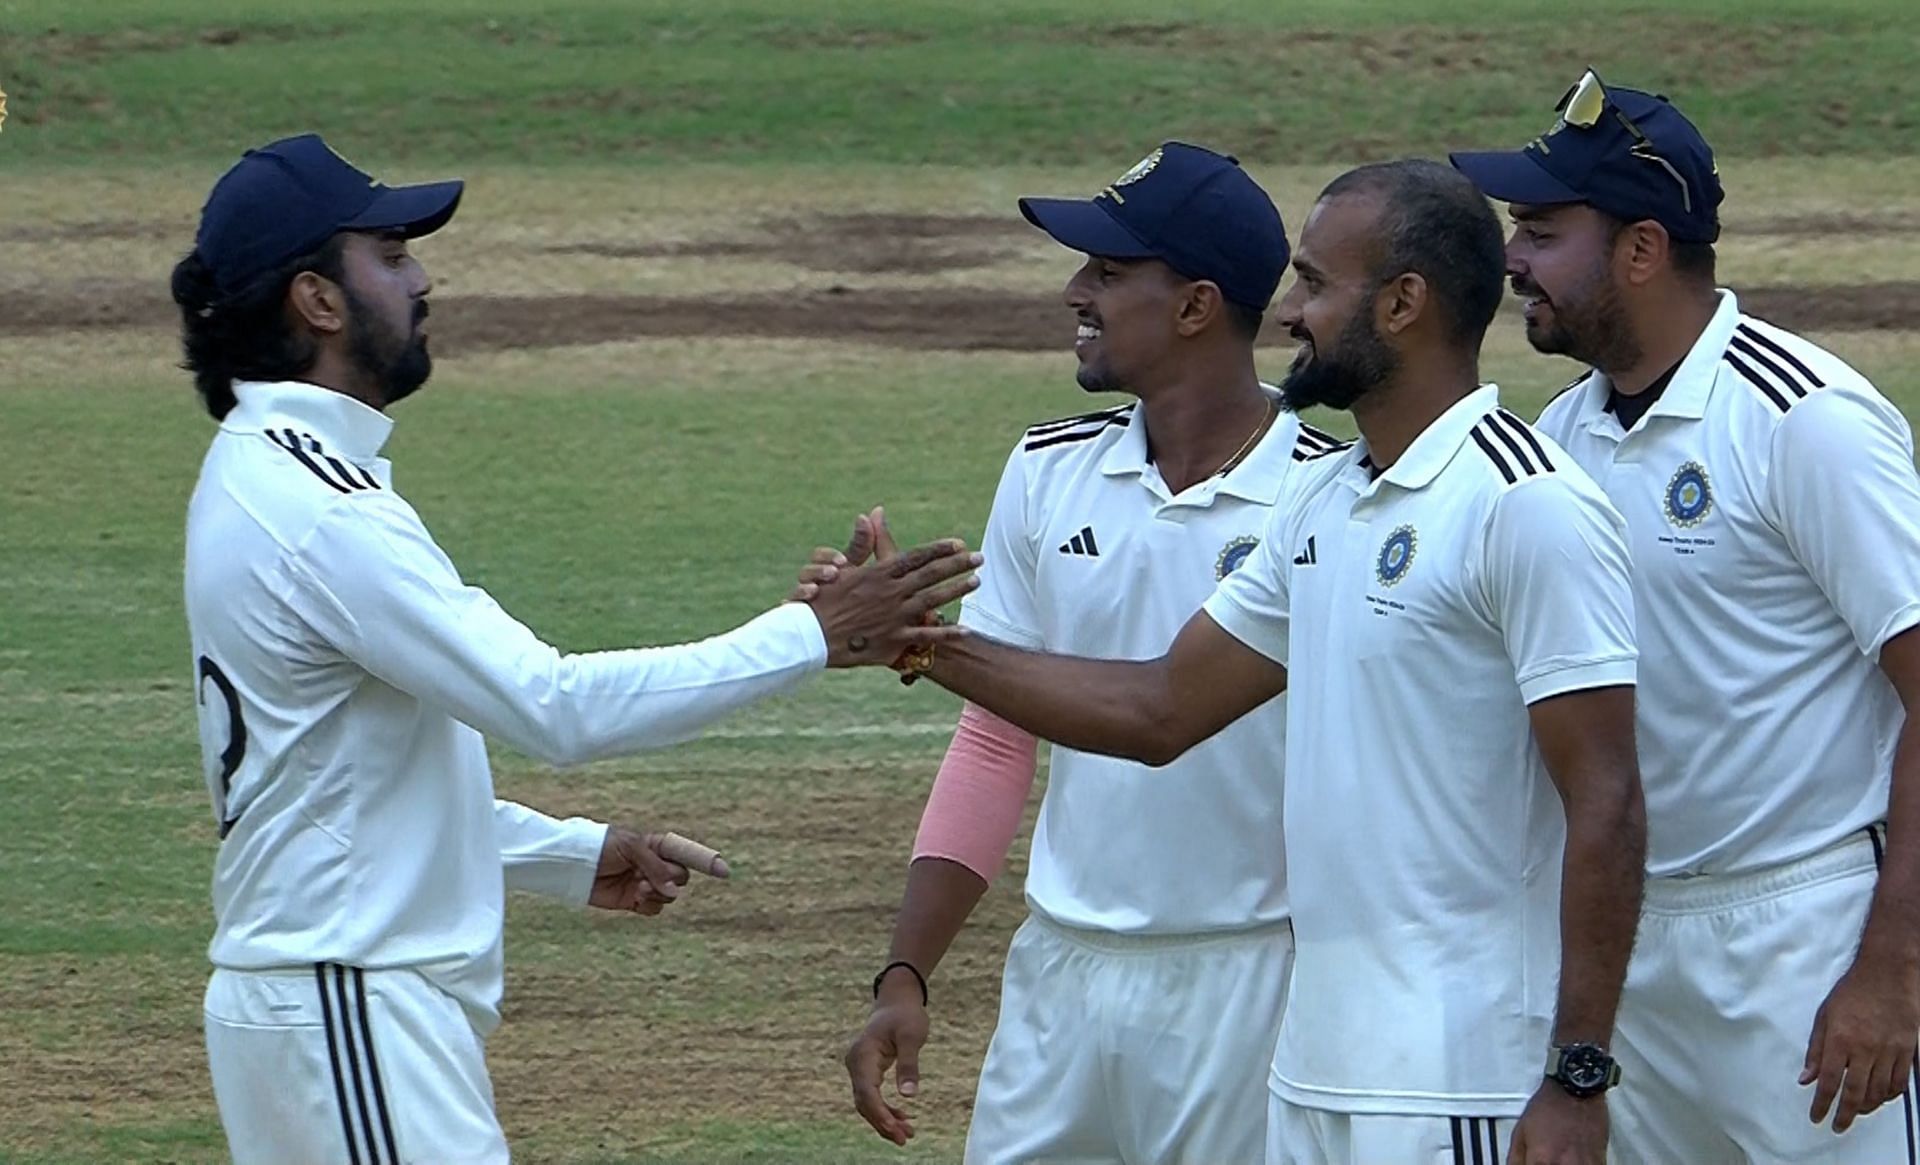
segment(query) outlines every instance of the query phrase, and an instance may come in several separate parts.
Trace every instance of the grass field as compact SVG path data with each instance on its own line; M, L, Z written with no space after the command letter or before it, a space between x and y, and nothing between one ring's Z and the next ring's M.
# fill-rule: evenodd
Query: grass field
M1526 138L1583 65L1673 94L1720 147L1729 196L1721 271L1783 323L1807 328L1920 413L1920 23L1892 0L1583 6L1578 22L1550 7L1495 0L1462 17L1422 2L1253 4L1068 3L638 2L345 1L302 15L230 0L0 1L0 84L10 95L0 159L0 907L0 1161L33 1163L222 1160L198 1031L214 830L198 773L179 586L181 510L209 430L176 359L164 279L210 181L241 147L308 127L395 180L465 174L462 217L419 249L437 279L435 382L397 411L396 477L468 577L569 650L684 639L732 625L780 597L806 551L882 500L905 535L978 534L1002 459L1024 425L1086 407L1070 379L1072 321L1055 296L1073 261L1016 218L1016 194L1092 191L1164 136L1183 135L1241 153L1296 227L1319 186L1347 163ZM1021 911L1017 860L940 971L916 1147L887 1149L852 1116L838 1060L885 942L918 809L956 708L944 694L861 673L830 676L683 749L559 773L501 751L501 790L543 808L677 827L722 844L738 873L654 921L605 920L518 900L509 915L507 1021L489 1049L500 1107L519 1159L536 1162L955 1161L995 1004L999 958ZM1498 323L1483 368L1529 416L1571 370L1527 352L1511 315Z

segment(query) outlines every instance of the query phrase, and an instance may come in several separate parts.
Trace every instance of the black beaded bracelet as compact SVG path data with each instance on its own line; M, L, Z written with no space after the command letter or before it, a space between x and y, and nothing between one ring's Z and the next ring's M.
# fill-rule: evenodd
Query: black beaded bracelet
M923 1007L930 1003L927 981L918 968L911 963L900 959L888 964L874 978L872 986L873 997L877 1000L882 983L888 974L896 968L905 968L913 975L921 990Z

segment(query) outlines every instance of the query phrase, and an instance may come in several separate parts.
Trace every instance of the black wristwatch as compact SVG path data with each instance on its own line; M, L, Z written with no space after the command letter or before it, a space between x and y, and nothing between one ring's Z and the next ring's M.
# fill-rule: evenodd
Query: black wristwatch
M1584 1099L1599 1095L1617 1084L1622 1076L1617 1063L1603 1047L1592 1042L1552 1046L1545 1073L1546 1078L1553 1081L1574 1098Z

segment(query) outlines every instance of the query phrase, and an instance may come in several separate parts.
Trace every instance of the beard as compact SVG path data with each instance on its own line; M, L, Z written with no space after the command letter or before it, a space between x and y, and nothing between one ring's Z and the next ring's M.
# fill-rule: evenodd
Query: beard
M1639 362L1642 354L1624 305L1605 265L1601 264L1563 298L1547 298L1552 320L1546 323L1526 322L1526 334L1530 345L1543 354L1567 356L1601 370L1631 368ZM1514 288L1518 294L1543 297L1544 293L1535 283L1515 279Z
M1295 333L1310 345L1298 355L1280 388L1283 408L1296 412L1318 405L1347 411L1364 395L1394 375L1400 367L1400 357L1376 331L1371 316L1364 312L1356 314L1341 331L1334 355L1321 355L1308 334Z
M425 300L414 301L412 325L404 335L390 325L349 287L343 287L352 322L349 340L349 359L360 372L380 388L384 403L391 404L407 397L424 385L431 374L432 362L425 337L419 333L419 325L427 318L428 310Z

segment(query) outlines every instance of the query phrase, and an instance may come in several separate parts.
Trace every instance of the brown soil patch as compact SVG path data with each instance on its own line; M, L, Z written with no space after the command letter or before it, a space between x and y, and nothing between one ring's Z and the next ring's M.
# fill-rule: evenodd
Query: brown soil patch
M16 226L0 229L0 242L88 241L109 240L191 239L195 228L190 220L174 221L97 221L59 225Z
M77 34L53 30L26 38L24 45L36 62L60 65L91 64L114 58L149 53L173 52L194 44L225 47L248 42L281 43L322 39L339 35L339 30L305 25L252 25L244 27L222 25L193 29L159 31L144 29L128 29L102 34Z
M656 920L588 920L535 903L516 902L509 928L507 1020L488 1047L503 1119L511 1136L541 1138L584 1127L620 1145L639 1146L674 1123L724 1117L747 1087L754 1119L856 1123L840 1058L868 1012L867 983L884 951L906 872L906 849L924 797L922 780L932 760L925 757L902 765L858 762L831 770L805 768L743 779L720 766L703 772L714 784L668 779L675 792L665 825L701 835L700 822L724 822L726 836L710 836L735 862L736 877L726 884L697 883L687 899ZM923 1058L928 1094L913 1106L929 1134L963 1132L979 1062L996 1015L1000 971L1010 933L1023 914L1018 862L981 904L938 972L934 1032ZM595 787L533 774L506 778L503 792L554 813L621 816L618 778ZM671 1070L648 1073L646 1104L637 1106L622 1089L580 1088L581 1079L617 1078L635 1049Z
M595 295L543 297L461 297L442 300L432 322L436 353L446 356L512 349L582 345L653 337L757 337L814 339L953 351L1062 351L1070 342L1070 320L1054 294L1023 295L993 290L887 290L831 286L818 291L786 294L695 297ZM1852 286L1791 285L1745 289L1741 293L1743 308L1799 332L1909 330L1920 324L1920 280ZM177 311L161 289L141 284L101 283L53 294L0 292L0 336L29 336L74 329L175 328ZM1269 329L1267 344L1287 346L1277 329Z
M567 90L534 98L531 102L536 108L559 111L586 110L601 114L639 115L670 109L692 112L706 108L705 100L698 90L682 87L667 93L642 92L626 89ZM637 136L629 140L636 147L645 144L646 138Z
M1902 234L1920 231L1920 212L1891 209L1871 211L1781 215L1741 222L1730 228L1742 236L1762 234L1795 237L1837 237L1853 234Z
M1158 23L1122 23L1108 26L1074 30L1070 33L1059 33L1056 38L1091 42L1097 44L1123 44L1158 48L1191 43L1198 37L1211 38L1212 43L1223 43L1230 38L1226 30L1186 23L1162 22Z
M199 1019L204 965L184 966L152 957L59 955L0 958L0 1013L14 1018L0 1042L0 1094L7 1117L0 1131L0 1147L41 1140L47 1144L107 1111L117 1120L176 1120L213 1111Z
M1920 281L1905 281L1889 283L1846 286L1785 286L1742 289L1739 294L1742 309L1793 331L1901 331L1920 327Z
M870 274L927 274L984 267L1012 256L1030 227L1006 218L901 214L853 214L767 220L745 235L694 241L632 244L570 243L541 248L545 253L584 254L623 259L675 257L733 257L762 258L818 271Z
M839 1058L868 1013L867 983L883 953L905 875L906 850L934 758L778 768L711 758L668 776L599 774L594 781L507 769L501 791L552 812L626 819L643 802L672 819L650 823L713 836L735 861L736 877L726 885L706 883L657 920L586 914L517 895L510 901L506 1022L488 1043L488 1057L502 1120L521 1160L598 1159L685 1148L687 1160L716 1161L669 1130L710 1121L818 1122L859 1130ZM177 956L0 956L0 1097L0 1160L18 1153L72 1151L74 1131L101 1123L158 1126L210 1122L214 1114L199 1020L206 968L197 950ZM1023 912L1018 861L983 902L938 972L933 1034L922 1059L927 1094L912 1105L928 1141L963 1134L978 1066L993 1025L1005 944Z
M928 33L912 29L838 28L794 28L788 27L767 32L762 36L766 42L782 48L810 50L827 49L857 49L922 43L932 38Z
M0 335L29 336L71 329L122 329L178 326L177 311L163 288L134 283L86 280L67 284L56 291L0 292Z
M659 296L469 297L440 301L433 317L434 348L439 355L600 343L639 338L717 336L835 339L897 346L968 350L1034 350L1059 348L1071 341L1070 321L1054 297L1021 297L993 291L895 291L831 287L817 292L782 295L677 298ZM27 336L74 329L176 328L178 311L161 288L119 284L50 295L0 291L0 336Z
M1756 22L1738 26L1682 17L1642 15L1629 22L1596 22L1580 39L1556 40L1424 24L1401 24L1371 29L1336 31L1287 27L1284 22L1261 25L1221 26L1184 22L1137 22L1053 31L1052 39L1264 62L1289 77L1310 78L1329 69L1356 69L1370 76L1391 76L1403 84L1411 73L1446 75L1495 73L1502 76L1574 75L1588 60L1630 55L1649 42L1666 46L1674 76L1739 78L1752 69L1790 62L1797 35L1794 26ZM1364 156L1342 146L1332 156Z
M994 289L882 289L849 287L836 281L812 290L785 293L688 296L593 294L566 296L459 296L441 300L434 321L435 350L442 355L594 344L647 337L761 337L827 340L943 350L1056 351L1069 345L1071 321L1050 289L1025 293ZM866 213L765 219L735 234L692 240L636 243L569 242L533 248L545 254L583 254L638 261L677 257L763 260L831 275L922 275L983 267L1017 253L1032 231L1007 217ZM177 313L160 283L82 280L34 292L0 292L0 336L26 336L74 329L177 328ZM1862 285L1793 285L1745 289L1742 304L1789 329L1821 331L1907 330L1920 323L1920 280ZM1777 234L1835 235L1863 231L1898 232L1920 226L1920 217L1901 210L1791 216L1755 221L1746 230ZM112 220L55 227L8 227L0 240L32 233L79 240L143 239L173 232L172 223ZM1268 344L1287 345L1277 329L1269 329Z

